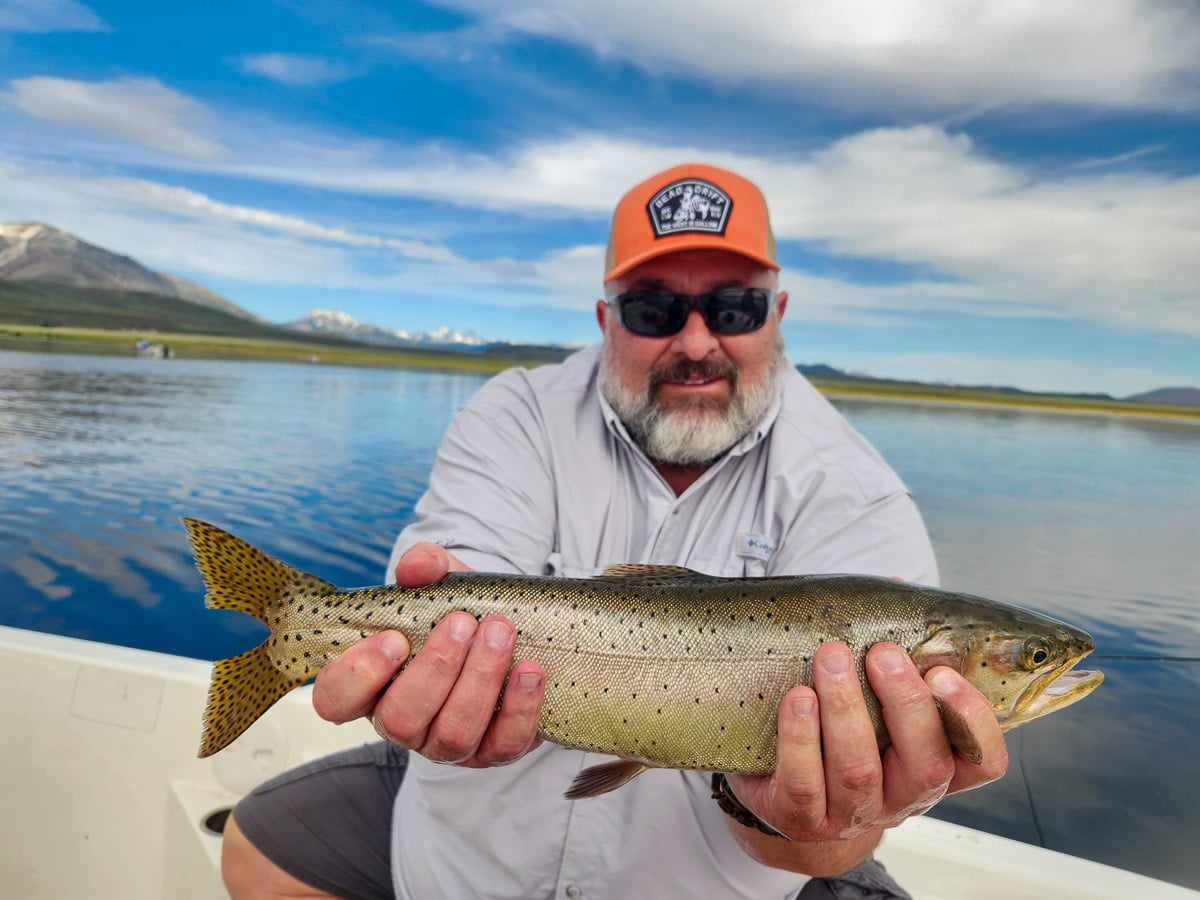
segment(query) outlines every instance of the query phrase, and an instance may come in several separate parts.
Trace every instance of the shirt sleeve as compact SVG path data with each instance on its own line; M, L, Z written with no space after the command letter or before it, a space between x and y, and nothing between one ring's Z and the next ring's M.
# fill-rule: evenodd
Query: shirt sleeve
M417 519L399 534L389 562L388 580L394 580L395 566L403 552L419 541L432 541L445 547L470 568L481 571L540 574L553 548L556 523L555 487L539 408L520 371L512 371L490 381L455 416L440 445L430 477L428 489L416 506Z

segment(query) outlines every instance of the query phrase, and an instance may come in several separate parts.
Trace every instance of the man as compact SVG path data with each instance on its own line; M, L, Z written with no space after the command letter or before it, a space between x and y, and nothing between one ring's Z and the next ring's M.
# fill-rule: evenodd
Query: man
M823 645L814 660L814 687L795 687L779 705L777 770L770 778L655 769L604 796L570 802L561 793L579 770L604 759L537 741L536 728L546 677L538 663L513 657L518 635L507 619L455 613L442 620L413 660L404 636L389 632L365 640L322 671L313 696L319 714L335 722L368 715L389 743L280 778L238 807L227 833L224 870L234 897L303 896L498 897L833 897L818 878L855 870L862 896L891 896L879 871L854 867L868 859L884 829L926 810L945 794L999 778L1008 763L1002 737L985 698L948 668L920 675L900 648L884 643L869 651L865 669L884 710L893 745L880 756L850 653L840 643ZM933 583L937 572L924 526L903 484L868 445L785 360L779 328L789 297L777 289L778 266L764 198L755 186L731 171L687 164L661 173L632 189L617 206L609 241L604 299L595 308L604 343L535 371L512 370L494 379L459 413L443 441L417 520L400 535L392 563L400 583L417 588L463 568L585 577L622 562L682 565L719 577L855 571ZM985 748L979 767L952 754L934 700L965 717ZM390 844L385 823L395 795Z

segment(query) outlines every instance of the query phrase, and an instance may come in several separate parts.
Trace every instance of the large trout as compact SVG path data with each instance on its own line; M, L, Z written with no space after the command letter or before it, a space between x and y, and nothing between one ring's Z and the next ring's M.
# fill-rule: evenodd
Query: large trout
M959 671L987 697L1001 726L1010 729L1073 703L1101 684L1103 674L1071 669L1095 648L1088 633L1039 614L981 598L877 577L836 575L722 579L675 567L620 565L590 580L456 572L425 588L378 587L344 590L280 562L217 527L195 519L184 519L211 608L237 610L263 620L272 633L258 648L215 664L205 712L200 757L210 756L227 746L283 695L313 678L321 667L356 642L383 629L402 630L416 653L435 624L451 611L507 616L517 628L515 658L537 660L546 670L546 692L538 727L541 737L566 747L618 756L619 761L582 772L567 796L588 796L618 787L650 766L765 774L775 768L776 710L784 694L795 685L812 683L812 657L821 642L842 641L853 651L881 749L889 743L880 707L865 678L863 658L871 645L888 640L904 648L922 672L942 664ZM947 733L958 752L978 761L979 747L964 725L946 716Z

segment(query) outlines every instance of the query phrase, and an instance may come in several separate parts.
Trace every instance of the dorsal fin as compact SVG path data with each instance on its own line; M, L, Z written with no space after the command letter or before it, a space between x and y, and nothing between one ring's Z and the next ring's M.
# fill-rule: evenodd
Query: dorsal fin
M609 566L597 579L624 584L651 585L693 584L720 579L684 567L664 565L650 565L626 563Z

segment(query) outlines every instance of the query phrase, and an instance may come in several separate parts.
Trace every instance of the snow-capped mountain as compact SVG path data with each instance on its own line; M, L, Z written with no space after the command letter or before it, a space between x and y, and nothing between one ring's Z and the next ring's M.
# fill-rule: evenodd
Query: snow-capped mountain
M472 332L462 332L449 328L441 328L430 331L414 332L387 328L360 322L343 312L331 310L316 310L295 321L284 324L285 328L297 331L334 335L368 343L392 346L451 347L459 349L479 348L492 344Z

